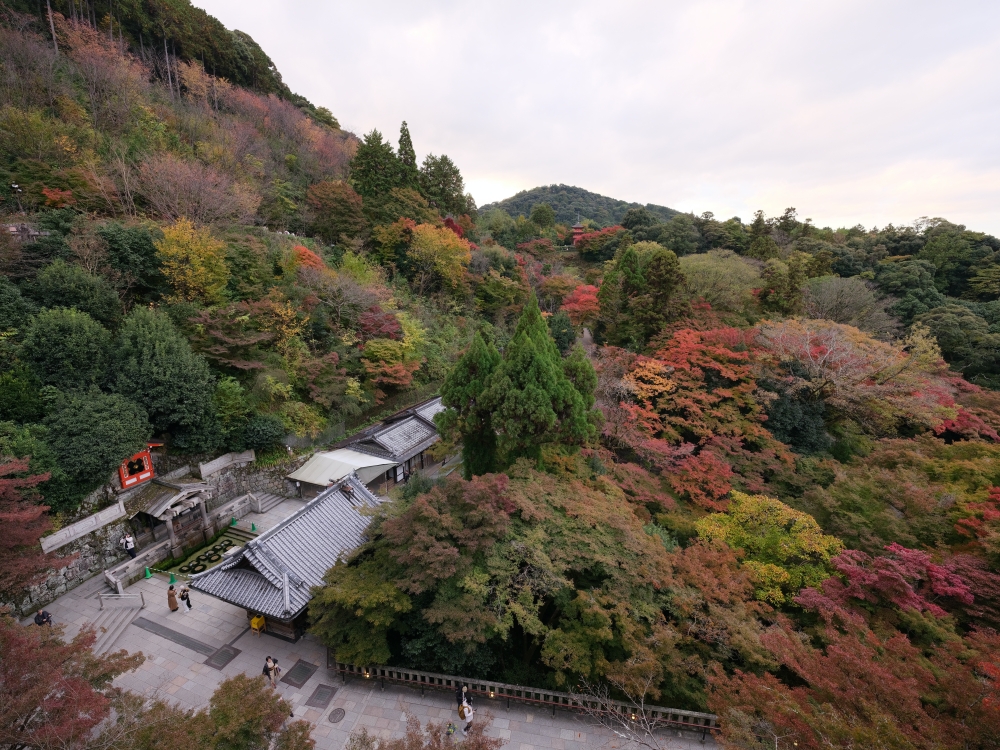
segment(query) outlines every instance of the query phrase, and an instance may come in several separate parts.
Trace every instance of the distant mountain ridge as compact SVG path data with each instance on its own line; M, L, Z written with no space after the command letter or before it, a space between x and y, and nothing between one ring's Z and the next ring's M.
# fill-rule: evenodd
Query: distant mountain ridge
M619 223L629 208L642 207L643 204L620 200L594 193L578 187L559 184L538 187L520 192L509 198L483 206L479 209L480 213L499 207L515 217L520 214L529 215L532 207L539 203L548 203L554 209L557 223L573 224L579 217L591 220L605 227ZM645 208L652 214L663 221L668 221L679 212L671 208L654 204L645 204Z

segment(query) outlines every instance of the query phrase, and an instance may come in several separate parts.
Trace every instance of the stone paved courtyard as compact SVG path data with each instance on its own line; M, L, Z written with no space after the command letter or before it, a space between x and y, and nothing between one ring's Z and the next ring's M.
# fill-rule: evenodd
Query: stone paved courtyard
M383 691L378 684L352 677L345 683L337 673L327 672L325 648L310 635L293 644L265 634L259 636L250 632L245 610L193 591L193 612L170 612L166 602L167 577L159 574L128 587L126 594L143 594L145 606L115 640L112 650L142 651L148 658L137 671L120 676L115 684L136 692L166 698L184 708L203 708L219 683L237 673L260 674L266 655L277 658L286 678L299 659L317 668L300 688L281 681L277 691L292 705L295 716L311 722L318 750L341 750L352 732L364 727L381 736L402 736L407 712L424 722L458 722L451 692L429 691L424 695L412 687L387 685ZM620 740L588 724L584 718L567 711L528 707L477 698L477 721L484 720L488 711L494 716L489 734L505 739L512 750L606 748L622 747ZM65 626L67 638L74 636L85 623L94 621L101 612L100 594L111 594L101 575L85 582L47 607L57 624ZM263 530L300 506L297 501L287 501L266 516L251 519ZM321 684L337 690L327 706L321 709L305 705ZM671 737L670 748L703 748L699 736ZM222 655L230 659L220 670L207 663ZM343 718L334 723L329 720L337 708L343 709ZM710 737L705 744L714 745Z

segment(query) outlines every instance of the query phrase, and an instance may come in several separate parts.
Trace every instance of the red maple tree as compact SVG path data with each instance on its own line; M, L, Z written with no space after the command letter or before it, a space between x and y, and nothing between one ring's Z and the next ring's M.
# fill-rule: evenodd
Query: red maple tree
M6 599L42 579L48 570L64 567L72 561L72 557L60 558L42 553L39 544L39 538L51 528L51 522L46 513L49 507L40 503L41 498L34 489L51 476L47 473L40 475L29 475L29 458L6 460L0 463L0 525L3 529L0 540L0 597Z
M108 717L111 705L109 695L112 680L118 675L136 668L145 660L142 654L130 655L123 651L97 657L90 651L97 637L93 629L85 628L70 643L62 642L60 628L22 626L8 614L0 612L0 720L0 746L15 748L60 748L83 747L92 730Z
M598 295L599 289L592 285L579 285L564 299L561 308L570 318L574 325L586 325L595 319L600 310Z

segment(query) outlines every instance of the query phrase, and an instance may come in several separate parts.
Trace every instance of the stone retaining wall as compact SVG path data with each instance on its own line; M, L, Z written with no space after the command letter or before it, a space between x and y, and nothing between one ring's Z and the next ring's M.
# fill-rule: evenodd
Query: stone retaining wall
M76 557L69 565L50 574L45 580L30 588L18 599L8 602L20 616L27 616L93 576L128 559L117 543L128 528L128 518L122 518L68 544L56 551L56 557ZM211 512L247 493L266 493L295 498L294 484L285 480L285 476L303 464L308 457L302 457L263 469L255 469L253 465L227 468L205 480L216 489L215 496L207 510ZM143 489L144 485L116 494L114 483L110 482L92 493L81 507L81 513L66 521L74 522L120 499L126 499L133 493ZM188 472L189 466L172 456L170 461L158 460L154 453L154 460L158 474L164 478L175 478Z

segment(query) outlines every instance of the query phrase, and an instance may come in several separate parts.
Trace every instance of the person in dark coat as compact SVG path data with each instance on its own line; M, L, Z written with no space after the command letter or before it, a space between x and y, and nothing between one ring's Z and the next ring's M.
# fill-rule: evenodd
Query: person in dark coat
M190 598L190 591L187 586L183 586L181 590L180 596L180 600L186 605L186 612L189 612L193 607Z
M177 611L179 607L174 585L170 585L168 591L168 604L171 611L173 612Z
M262 673L270 682L273 688L277 688L277 679L280 673L277 660L273 660L271 656L267 656L265 662Z
M34 618L34 623L38 626L46 625L52 627L53 623L51 614L43 609L40 609Z

